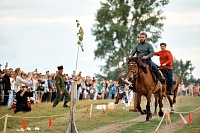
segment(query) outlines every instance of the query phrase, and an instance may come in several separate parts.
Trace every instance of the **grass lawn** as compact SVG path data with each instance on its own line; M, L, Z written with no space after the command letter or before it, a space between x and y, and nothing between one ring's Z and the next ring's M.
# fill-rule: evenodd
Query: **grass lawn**
M69 114L70 109L62 107L63 102L60 102L56 108L52 108L52 103L41 103L36 105L32 105L32 111L27 113L20 112L16 114L13 113L14 110L10 110L6 107L0 107L0 118L7 114L12 117L8 117L7 128L7 133L14 133L18 129L22 128L22 122L21 117L23 116L26 121L27 127L29 127L33 130L28 132L30 132L58 133L62 133L66 131L69 121ZM76 108L77 106L76 117L76 125L79 132L83 132L87 133L98 128L104 127L114 123L117 123L130 120L135 118L141 116L138 112L136 113L130 112L122 107L122 105L120 104L116 106L116 110L105 110L106 114L102 114L102 110L97 110L96 105L104 104L108 105L111 100L97 100L95 101L77 101ZM150 123L141 122L137 122L132 124L128 127L124 129L122 129L121 133L130 133L134 132L149 133L156 129L162 117L157 117L150 120ZM200 107L200 97L181 97L183 98L178 97L177 102L175 106L175 111L180 112L188 112ZM193 123L184 125L182 128L176 131L178 133L188 133L191 131L196 132L200 132L200 115L193 119ZM174 113L176 114L170 115L172 123L174 123L181 119L178 113ZM49 116L52 116L53 124L52 128L48 129L48 122ZM0 121L0 132L3 132L4 124L4 117ZM89 115L90 105L93 104L93 109L91 118ZM160 128L161 129L166 126L165 121L165 117ZM182 113L182 114L188 121L188 113ZM39 127L41 131L33 131L35 127ZM143 109L145 105L145 99L143 99L142 103ZM164 108L169 108L169 106L165 104ZM85 113L88 108L88 114ZM155 107L151 107L152 110Z
M175 105L175 111L177 111L173 114L170 114L170 116L172 124L176 122L181 119L179 113L180 112L184 118L188 121L188 113L186 113L194 110L200 107L200 97L179 97L177 98L177 102ZM130 127L123 130L122 133L138 132L143 133L149 133L156 129L158 125L161 120L161 118L157 118L155 119L151 119L149 124L142 122L138 123L131 126ZM198 117L196 118L194 118L192 124L187 123L189 124L184 125L183 121L181 124L184 127L174 132L179 133L199 133L200 131L200 114L196 116ZM161 128L166 126L166 121L165 123L166 118L164 118L161 124ZM198 110L192 112L192 116L194 114L198 114ZM165 131L162 133L168 132L170 132L170 128L169 125L167 131ZM169 106L165 104L164 108L168 108L169 110ZM181 125L175 125L173 128ZM158 129L158 133L161 133L159 131ZM182 112L184 113L181 113Z

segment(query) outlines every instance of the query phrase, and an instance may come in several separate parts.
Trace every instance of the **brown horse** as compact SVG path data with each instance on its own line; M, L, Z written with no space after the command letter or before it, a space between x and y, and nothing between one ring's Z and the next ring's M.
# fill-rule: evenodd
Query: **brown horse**
M150 69L146 63L144 64L139 57L134 57L130 59L128 57L128 80L133 83L134 89L133 89L136 93L137 91L137 108L140 112L142 115L146 114L146 121L150 121L149 120L152 116L152 114L150 110L150 107L151 97L154 91L158 96L159 106L160 109L159 112L159 116L162 117L163 115L162 106L163 108L162 99L162 86L160 82L155 80L156 79L154 74L150 71ZM142 110L140 105L141 103L141 97L143 94L146 98L147 99L146 110ZM160 87L156 89L157 82L159 85L160 83Z
M170 96L171 95L166 95L167 98L169 102L170 106L172 112L169 113L173 113L174 110L173 105L174 104L176 103L176 98L179 85L180 82L178 76L177 75L173 73L173 77L175 78L175 82L172 87L172 92L174 93L173 97L173 101ZM155 96L155 109L154 114L157 114L157 109L158 97L155 93L154 98ZM167 84L166 83L162 86L162 90L166 92ZM165 78L167 79L166 75ZM163 74L165 75L164 72Z

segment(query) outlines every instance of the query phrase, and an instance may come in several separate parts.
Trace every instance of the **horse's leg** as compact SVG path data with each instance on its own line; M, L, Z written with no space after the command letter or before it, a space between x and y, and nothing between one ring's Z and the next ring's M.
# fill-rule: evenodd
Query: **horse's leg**
M173 104L177 103L176 102L176 98L178 89L178 85L174 91L173 100Z
M171 98L168 94L167 97L170 105L171 111L174 111L173 107L173 103ZM173 114L173 112L169 112L172 114Z
M164 114L162 110L163 105L162 100L163 96L162 98L162 93L161 88L158 93L159 100L158 98L159 106L159 113L158 113L161 118Z
M144 112L141 108L140 103L141 105L141 94L138 94L137 92L137 108L142 115L146 114L146 112Z
M152 117L152 115L150 110L150 106L151 98L152 94L149 92L147 96L147 100L146 111L146 115L147 113L146 118L146 122L149 122L150 117Z
M155 109L153 114L156 115L157 115L157 109L158 101L157 94L154 94L155 102Z

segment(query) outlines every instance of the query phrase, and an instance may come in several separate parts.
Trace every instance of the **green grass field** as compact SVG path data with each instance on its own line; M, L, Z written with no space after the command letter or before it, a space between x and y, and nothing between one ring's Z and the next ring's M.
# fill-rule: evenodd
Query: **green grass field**
M14 110L10 110L6 107L0 107L0 118L7 114L9 115L7 123L7 127L6 131L9 133L14 133L18 129L22 128L22 122L21 117L23 116L26 122L27 126L33 130L27 132L31 132L58 133L62 133L66 131L69 121L69 114L70 109L62 107L63 102L61 102L56 108L52 108L52 103L41 103L36 105L32 105L32 111L27 113L20 112L16 114L13 113ZM123 108L122 104L117 105L115 110L105 110L106 114L102 114L102 110L98 110L95 108L97 105L104 104L108 105L111 100L97 100L95 101L77 101L76 121L76 125L79 132L83 132L87 133L96 129L107 126L117 123L126 121L140 117L140 113L136 112L130 112ZM153 132L157 127L161 119L159 116L155 118L151 119L149 123L142 122L130 123L129 126L121 130L120 132L125 133L137 132L146 133ZM188 112L200 107L200 97L181 97L183 98L177 97L177 103L175 106L177 112ZM185 125L181 129L176 131L178 133L187 133L191 131L196 132L200 132L200 115L196 115L198 116L193 119L193 123ZM174 123L181 119L178 113L174 114L170 116L172 123ZM3 132L4 124L5 119L3 117L0 121L0 132ZM48 121L50 116L52 116L53 124L52 128L48 128ZM93 109L91 118L89 115L90 105L93 104ZM161 129L166 126L165 123L165 118L159 129ZM41 131L34 131L34 127L39 127ZM143 108L145 105L145 99L143 99L142 104ZM186 119L188 114L182 114ZM165 104L164 108L169 108L169 106ZM88 114L85 113L88 108ZM151 107L152 111L154 107Z

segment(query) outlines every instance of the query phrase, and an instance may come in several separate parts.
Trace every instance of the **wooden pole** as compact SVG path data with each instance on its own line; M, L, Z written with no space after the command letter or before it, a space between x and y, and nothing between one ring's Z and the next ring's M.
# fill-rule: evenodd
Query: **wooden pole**
M91 103L90 112L90 117L91 119L92 111L93 103L92 105Z
M137 92L134 92L134 111L137 111Z
M3 133L6 133L7 124L7 120L8 116L6 113L5 117L4 128L4 129Z
M73 78L72 80L71 93L71 97L70 112L70 118L68 127L66 133L78 133L75 122L75 117L76 103L76 96L77 84L75 80Z

